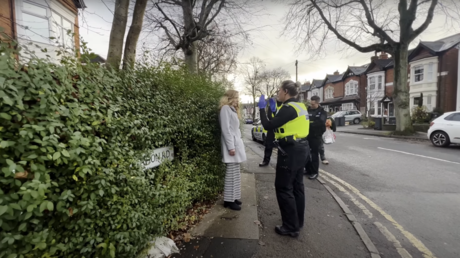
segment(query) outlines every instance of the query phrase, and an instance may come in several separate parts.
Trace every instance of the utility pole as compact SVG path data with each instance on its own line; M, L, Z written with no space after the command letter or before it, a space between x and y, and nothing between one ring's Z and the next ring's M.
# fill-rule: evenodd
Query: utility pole
M298 80L298 60L295 61L296 71L296 83Z

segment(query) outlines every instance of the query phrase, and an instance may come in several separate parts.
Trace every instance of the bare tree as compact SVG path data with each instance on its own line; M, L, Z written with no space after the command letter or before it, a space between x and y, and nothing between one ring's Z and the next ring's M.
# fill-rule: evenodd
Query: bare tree
M128 13L129 5L130 0L116 0L115 4L115 8L113 20L112 27L110 35L109 47L107 57L107 62L112 68L119 69L121 61L125 34L128 17Z
M347 45L361 52L367 52L380 51L392 54L395 60L395 70L394 81L395 89L394 93L395 113L397 122L396 131L400 133L409 133L413 132L410 116L409 103L409 92L407 80L408 62L408 52L409 44L425 30L433 20L436 8L440 9L445 12L448 16L458 18L459 14L457 1L449 0L322 0L294 0L288 14L286 16L286 22L285 33L293 32L295 39L300 41L300 49L308 49L317 54L325 49L331 35Z
M123 70L133 66L135 62L137 45L140 33L141 33L144 17L145 12L147 5L148 0L136 0L132 20L131 26L128 32L125 45L123 60Z
M225 30L225 29L215 35L199 41L198 40L196 46L198 67L197 68L198 72L212 76L229 74L235 70L237 66L237 59L241 46L232 40L229 31ZM216 24L215 31L219 31Z
M252 97L253 103L253 110L252 119L255 120L256 108L256 97L260 94L261 90L260 89L261 85L264 80L263 73L265 68L265 64L260 58L256 57L252 57L249 62L244 69L244 78L246 86L245 87L245 91Z
M259 91L267 96L271 96L275 94L283 81L291 78L291 76L289 72L284 69L280 68L275 68L275 69L263 71L262 75L261 76L263 81Z
M197 0L157 0L154 5L155 9L151 12L147 12L147 17L154 30L159 29L164 32L169 44L168 46L176 50L182 50L184 56L184 60L190 72L198 72L198 55L197 46L199 41L205 43L209 41L202 41L210 36L215 36L220 32L212 30L215 28L214 24L225 25L231 27L232 35L227 35L233 37L237 35L244 39L248 39L248 33L244 30L240 22L246 14L249 18L251 14L246 10L249 0Z

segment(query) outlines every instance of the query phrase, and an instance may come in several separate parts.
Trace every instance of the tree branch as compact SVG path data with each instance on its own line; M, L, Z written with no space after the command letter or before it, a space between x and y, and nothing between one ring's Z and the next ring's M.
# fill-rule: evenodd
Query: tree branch
M410 35L410 41L411 41L421 34L429 25L432 21L433 20L434 12L435 8L438 3L438 0L431 0L431 4L428 11L427 17L423 24L420 27L413 31L412 35Z
M173 26L176 32L178 37L180 38L180 34L181 35L174 22L170 19L168 15L166 15L166 14L159 5L158 3L155 3L155 5L160 12L161 12L165 19L169 21Z
M360 52L366 53L367 52L378 51L393 52L390 44L374 44L364 47L361 46L351 41L343 36L333 27L331 23L325 16L323 12L319 6L317 5L315 0L310 0L313 5L320 15L322 19L327 26L329 30L333 32L337 37L337 38L354 48Z
M360 2L364 9L366 18L367 18L368 23L374 30L376 35L377 33L382 40L382 41L386 41L390 43L390 45L394 45L395 43L391 37L380 27L376 24L372 17L371 11L370 10L365 1L366 0L360 0Z

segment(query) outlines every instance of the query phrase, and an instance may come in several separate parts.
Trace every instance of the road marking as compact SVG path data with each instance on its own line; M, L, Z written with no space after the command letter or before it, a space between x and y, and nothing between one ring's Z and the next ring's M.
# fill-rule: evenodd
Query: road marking
M346 194L353 203L365 213L368 217L369 218L373 218L373 214L360 202L355 198L352 195L352 194L339 184L333 181L328 177L324 175L322 175L322 178L333 185L337 188L342 192Z
M455 162L447 160L436 158L427 156L416 154L411 153L397 150L389 149L380 147L376 147L379 149L389 151L400 153L404 154L409 155L420 157L428 159L436 160L439 161L453 164L457 164L460 165L460 163L459 162Z
M397 223L395 219L367 197L360 193L358 189L341 179L321 169L320 171L331 178L340 183L349 189L367 203L395 226L412 244L416 248L422 253L425 258L435 258L434 254L418 239L413 235L402 227L399 223Z
M412 257L405 248L402 247L400 243L392 233L383 225L379 222L374 222L374 225L376 225L380 232L386 237L388 241L392 242L394 246L402 258L412 258Z

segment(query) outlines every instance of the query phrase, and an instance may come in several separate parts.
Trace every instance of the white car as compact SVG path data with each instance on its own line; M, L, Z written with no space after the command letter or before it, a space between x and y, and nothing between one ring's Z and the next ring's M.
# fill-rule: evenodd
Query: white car
M437 118L431 122L430 127L427 133L428 138L429 138L434 146L441 147L446 147L452 143L456 144L454 143L460 144L460 111L454 112L448 112Z
M253 141L257 141L264 142L265 140L266 135L267 131L265 130L264 129L261 123L261 121L257 121L259 122L254 123L252 128L251 133Z

